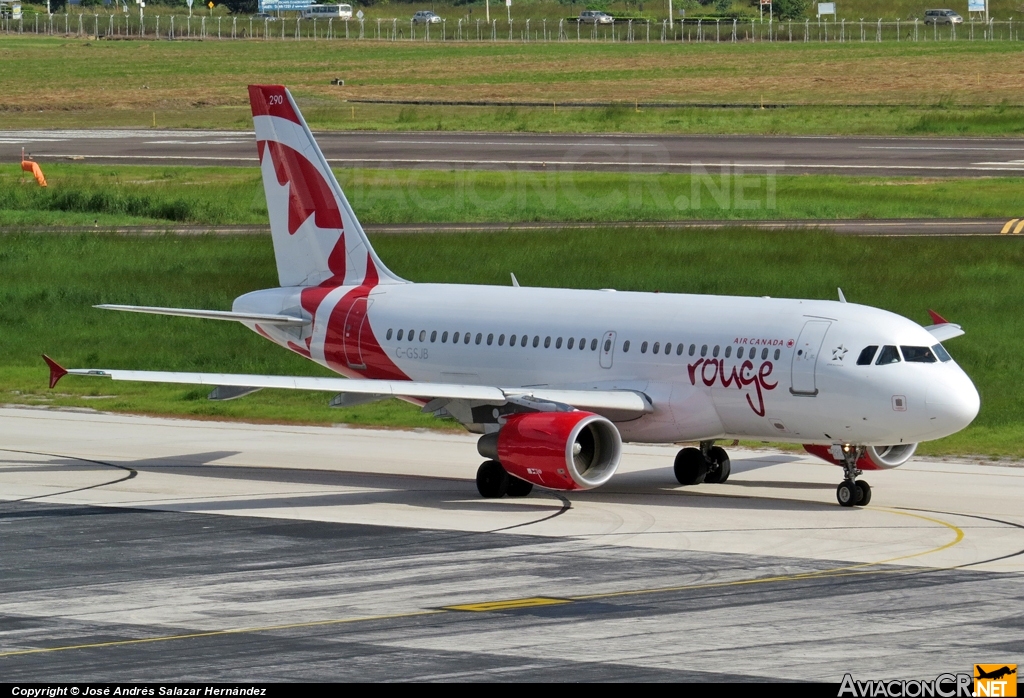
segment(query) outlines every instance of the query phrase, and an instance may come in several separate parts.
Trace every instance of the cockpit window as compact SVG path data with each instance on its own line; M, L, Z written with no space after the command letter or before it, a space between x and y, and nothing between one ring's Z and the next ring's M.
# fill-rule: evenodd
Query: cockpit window
M905 361L909 362L924 363L935 363L936 359L930 348L926 347L904 346L900 346Z
M933 352L938 359L943 362L951 361L952 357L948 353L941 344L936 344L931 348Z
M857 359L857 365L870 365L872 360L873 359L878 348L878 345L871 345L864 348Z
M886 345L882 347L875 365L883 365L892 364L900 362L900 357L896 346L890 345Z

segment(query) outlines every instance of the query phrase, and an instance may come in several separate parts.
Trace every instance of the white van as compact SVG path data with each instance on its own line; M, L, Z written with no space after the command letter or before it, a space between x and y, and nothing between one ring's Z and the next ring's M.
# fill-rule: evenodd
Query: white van
M315 4L303 9L301 17L305 19L322 18L327 19L331 18L350 19L353 17L352 6L347 4L337 4L317 5Z
M924 24L958 24L963 22L963 18L959 14L952 10L948 9L932 9L925 12Z

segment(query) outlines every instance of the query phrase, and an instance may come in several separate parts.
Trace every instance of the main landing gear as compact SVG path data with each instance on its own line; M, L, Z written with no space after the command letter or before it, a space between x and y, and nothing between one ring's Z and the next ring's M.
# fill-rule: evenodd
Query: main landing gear
M845 445L841 448L842 464L846 478L837 488L836 494L839 504L844 507L867 506L871 500L871 487L866 481L856 479L863 473L856 465L858 460L863 454L863 447L853 447Z
M499 462L494 460L488 460L481 464L478 470L476 478L477 487L481 496L485 498L499 498L504 496L517 497L523 497L529 495L533 488L533 484L525 481L509 474Z
M681 450L675 458L674 468L675 476L681 485L694 485L702 483L725 483L731 473L731 465L729 457L723 448L713 445L714 441L702 441L699 448L688 447Z

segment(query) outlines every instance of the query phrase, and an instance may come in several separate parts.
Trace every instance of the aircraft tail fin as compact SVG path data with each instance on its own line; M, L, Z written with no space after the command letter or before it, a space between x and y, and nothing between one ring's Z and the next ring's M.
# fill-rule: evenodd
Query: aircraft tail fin
M280 85L249 85L249 92L276 259L281 286L352 285L406 283L386 268L377 256L288 90Z

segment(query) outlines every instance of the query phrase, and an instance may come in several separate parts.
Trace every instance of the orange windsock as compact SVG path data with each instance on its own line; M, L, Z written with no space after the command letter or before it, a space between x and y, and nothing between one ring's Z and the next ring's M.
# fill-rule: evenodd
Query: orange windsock
M47 183L44 175L40 167L37 162L26 160L22 160L21 167L23 171L32 173L38 183L42 187L47 187Z

